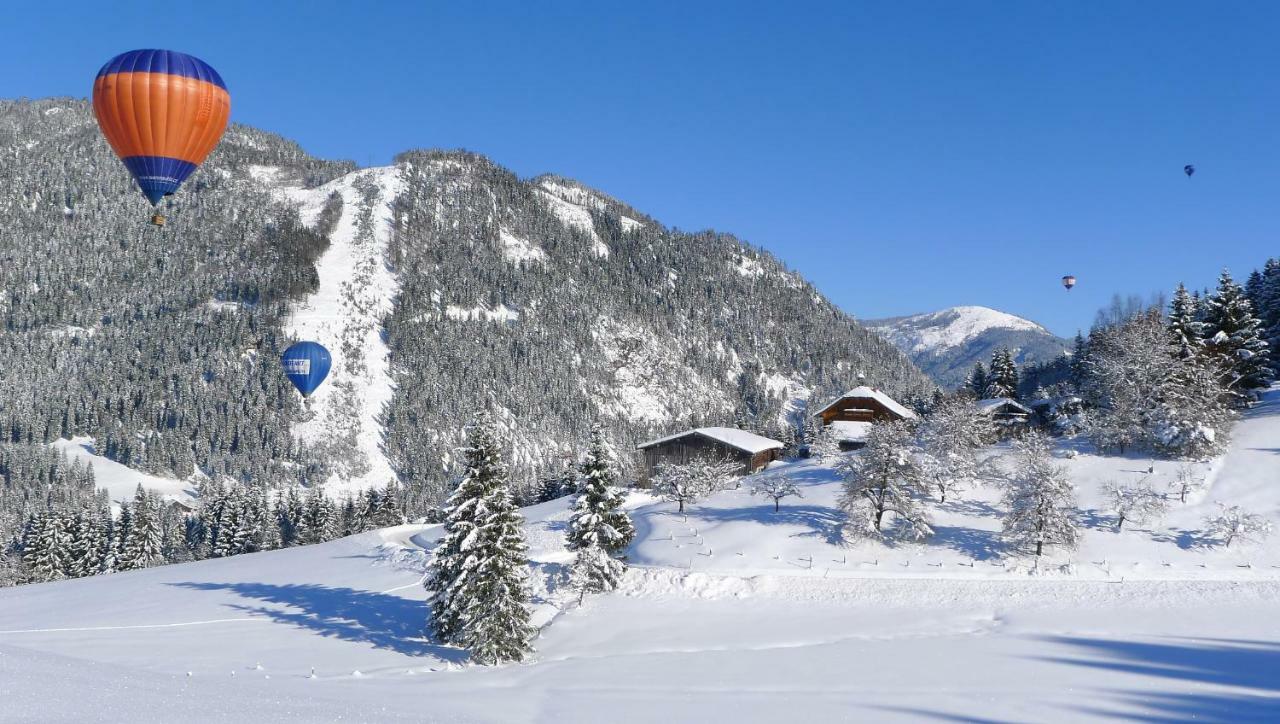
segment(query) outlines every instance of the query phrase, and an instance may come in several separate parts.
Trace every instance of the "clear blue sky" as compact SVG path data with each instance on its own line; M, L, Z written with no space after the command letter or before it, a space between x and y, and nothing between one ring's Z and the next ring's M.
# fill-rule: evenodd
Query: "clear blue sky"
M887 2L883 3L541 2L481 3L147 3L122 11L113 3L64 1L6 6L0 25L0 97L86 96L98 67L118 51L163 46L198 55L220 70L233 93L233 119L292 137L317 156L385 164L397 151L417 147L463 147L486 154L525 177L551 171L579 179L678 227L726 229L775 253L850 312L865 318L981 303L1034 319L1065 335L1087 325L1113 292L1147 294L1176 284L1209 285L1224 264L1241 276L1280 247L1280 3ZM1057 284L1064 272L1081 278L1069 296ZM1191 180L1181 174L1187 162L1200 170Z

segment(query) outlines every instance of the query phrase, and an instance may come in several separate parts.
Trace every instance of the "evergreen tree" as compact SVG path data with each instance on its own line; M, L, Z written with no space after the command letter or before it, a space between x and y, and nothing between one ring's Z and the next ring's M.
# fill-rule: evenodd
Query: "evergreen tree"
M1084 388L1088 372L1088 360L1089 352L1086 338L1079 330L1074 339L1070 365L1070 381L1075 390L1079 391Z
M598 546L611 555L617 555L626 549L634 539L636 532L628 514L621 508L625 497L615 486L616 478L612 468L612 457L601 428L597 425L592 430L586 457L580 467L581 493L575 502L567 533L567 546L571 550L593 545Z
M1195 300L1187 291L1184 285L1180 283L1175 291L1170 307L1168 327L1182 358L1189 358L1196 354L1203 346L1204 326L1197 318L1198 311Z
M118 564L118 570L134 570L148 568L163 563L163 533L160 517L160 501L150 494L139 484L131 507L132 519Z
M1228 388L1241 398L1267 385L1273 377L1269 364L1269 348L1261 333L1261 323L1253 313L1252 306L1240 286L1235 283L1228 271L1224 270L1220 276L1217 291L1206 301L1205 326L1206 347L1228 363L1231 375Z
M1262 334L1269 347L1271 354L1273 371L1280 369L1280 258L1271 258L1265 263L1262 273L1261 289L1259 290L1256 311L1262 326Z
M976 398L980 399L985 398L988 386L988 374L985 367L981 361L975 363L966 383L966 386Z
M32 517L23 540L23 559L32 581L39 582L58 580L68 577L72 567L72 542L67 517L58 510L48 509Z
M444 534L433 555L424 584L431 596L433 632L439 640L468 647L475 662L489 664L521 660L529 653L533 631L528 622L526 569L527 551L519 514L511 498L507 469L502 457L491 416L485 411L470 428L463 477L447 503Z
M1019 374L1011 352L1008 348L1002 347L993 352L990 369L986 379L985 398L1017 398Z

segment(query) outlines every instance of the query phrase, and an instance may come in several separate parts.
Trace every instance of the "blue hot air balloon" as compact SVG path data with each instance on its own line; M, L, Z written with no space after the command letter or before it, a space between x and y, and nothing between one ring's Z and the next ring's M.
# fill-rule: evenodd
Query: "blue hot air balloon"
M305 397L315 391L325 379L331 368L331 355L326 348L316 342L302 341L291 346L282 354L282 362L286 376Z

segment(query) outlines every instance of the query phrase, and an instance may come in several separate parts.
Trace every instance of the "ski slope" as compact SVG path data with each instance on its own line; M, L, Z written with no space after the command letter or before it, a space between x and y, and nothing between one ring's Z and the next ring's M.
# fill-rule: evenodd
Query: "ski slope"
M835 479L829 468L808 462L778 466L760 475L792 475L804 493L774 513L772 501L748 495L751 478L676 515L673 505L637 492L628 500L641 535L629 553L633 565L619 591L578 604L558 583L569 557L560 544L568 514L564 500L525 509L533 566L537 654L526 664L489 668L467 666L462 652L423 639L426 612L419 580L439 526L407 525L315 546L0 591L0 721L464 721L468 722L835 721L1078 721L1083 719L1257 721L1280 720L1280 539L1222 550L1196 538L1200 519L1219 499L1280 520L1277 450L1280 439L1280 391L1274 391L1237 426L1231 452L1203 470L1212 483L1201 496L1173 509L1163 522L1117 533L1097 503L1100 482L1155 466L1158 479L1170 463L1081 453L1063 461L1077 485L1087 529L1080 551L1056 554L1034 571L999 548L993 491L969 491L953 504L934 506L937 537L926 545L836 545Z
M317 290L296 306L285 328L293 338L321 342L333 355L333 366L326 382L313 393L309 402L310 418L295 428L295 435L331 460L333 471L324 486L333 495L385 485L396 477L382 450L382 411L393 395L388 349L383 336L383 319L390 313L399 284L386 259L393 221L391 206L403 186L400 167L392 166L359 170L312 190L282 185L275 189L278 196L298 206L302 221L313 226L331 193L342 198L342 213L329 235L330 245L316 265L319 282ZM269 169L258 169L257 177L268 184L276 177Z

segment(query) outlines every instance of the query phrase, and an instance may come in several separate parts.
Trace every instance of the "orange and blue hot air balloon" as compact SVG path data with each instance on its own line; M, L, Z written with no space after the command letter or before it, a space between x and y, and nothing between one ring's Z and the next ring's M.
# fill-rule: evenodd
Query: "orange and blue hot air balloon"
M211 66L192 56L169 50L146 49L127 52L113 58L99 71L93 87L93 108L104 136L136 180L143 193L154 206L164 197L172 195L214 149L226 127L230 111L230 96L221 77Z

